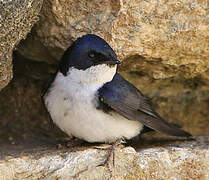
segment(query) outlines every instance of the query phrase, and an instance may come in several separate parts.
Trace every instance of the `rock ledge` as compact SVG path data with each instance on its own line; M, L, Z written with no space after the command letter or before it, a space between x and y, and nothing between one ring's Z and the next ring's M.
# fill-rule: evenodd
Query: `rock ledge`
M103 162L107 152L102 150L94 149L93 146L89 147L80 147L73 152L68 149L56 150L55 147L45 146L37 146L30 148L25 145L21 146L17 145L14 147L19 150L12 152L1 152L0 157L0 179L196 179L200 179L204 180L209 179L209 144L208 137L204 137L204 142L189 142L150 148L144 148L136 150L131 147L120 147L116 150L115 163L115 167L110 162L108 166L97 166Z

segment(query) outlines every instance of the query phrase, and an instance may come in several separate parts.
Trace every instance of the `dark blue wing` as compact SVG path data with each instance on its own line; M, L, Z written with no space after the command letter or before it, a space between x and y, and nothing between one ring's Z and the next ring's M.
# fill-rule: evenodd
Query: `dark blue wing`
M111 82L106 83L103 87L99 89L99 97L101 102L107 105L117 112L125 117L130 120L137 120L146 126L157 131L171 135L178 136L190 136L190 134L180 129L176 126L167 122L158 115L152 108L147 98L134 86L123 78L120 74L116 73L116 74Z

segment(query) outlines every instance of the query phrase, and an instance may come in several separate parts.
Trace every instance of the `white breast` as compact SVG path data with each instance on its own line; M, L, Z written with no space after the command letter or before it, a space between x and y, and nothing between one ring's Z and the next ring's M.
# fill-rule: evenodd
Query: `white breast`
M101 110L96 109L97 101L95 95L98 89L106 82L111 81L116 71L116 68L105 67L103 65L98 65L103 67L99 67L94 69L82 71L83 70L70 69L67 76L63 76L62 73L58 73L52 86L47 94L45 95L44 100L47 108L51 116L53 121L65 132L69 135L72 135L81 139L83 139L89 142L112 142L120 138L124 138L129 139L139 134L143 126L137 121L131 121L127 119L115 112L109 113L105 113ZM104 73L100 73L101 70ZM104 68L106 69L104 72Z

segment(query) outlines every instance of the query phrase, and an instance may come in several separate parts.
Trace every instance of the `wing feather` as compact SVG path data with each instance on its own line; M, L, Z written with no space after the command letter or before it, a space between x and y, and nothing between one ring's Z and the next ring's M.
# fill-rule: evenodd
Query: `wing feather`
M99 98L103 100L102 102L106 104L117 112L124 116L125 117L130 120L137 120L139 121L146 126L157 131L171 135L176 136L191 136L190 134L182 130L176 126L167 122L163 119L154 111L149 102L148 98L147 98L134 86L123 78L120 74L116 73L116 74L111 82L106 83L103 87L99 89Z

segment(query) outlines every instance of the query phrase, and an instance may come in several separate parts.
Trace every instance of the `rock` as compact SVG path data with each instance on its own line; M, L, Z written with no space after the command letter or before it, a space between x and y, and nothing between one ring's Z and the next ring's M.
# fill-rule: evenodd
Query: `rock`
M12 54L13 50L20 40L26 37L27 33L29 32L33 25L38 19L38 15L40 11L42 3L43 0L15 0L11 1L5 0L1 0L0 3L0 90L5 86L8 84L12 77Z
M26 57L31 57L31 59L26 59L16 54L14 56L14 78L7 87L0 92L0 141L1 145L0 152L0 179L146 179L209 179L209 141L207 137L199 138L195 141L186 141L182 143L180 140L161 135L153 132L138 137L138 144L132 144L134 148L128 147L121 147L116 150L115 168L110 162L109 167L103 167L97 166L103 162L107 153L103 151L94 149L91 145L59 150L55 148L57 143L62 143L66 137L50 120L49 115L44 108L41 99L41 90L44 84L56 68L53 64L57 64L64 50L78 37L87 33L95 33L105 38L116 51L123 63L119 70L144 93L150 97L156 110L167 120L177 124L194 135L209 135L208 117L209 99L208 81L209 77L208 45L207 2L203 0L195 2L191 0L178 2L161 0L145 1L79 1L65 0L59 1L45 0L41 13L41 19L26 39L18 45L18 51ZM24 38L34 23L38 19L37 16L43 0L34 1L30 0L19 1L21 0L10 1L2 0L0 4L0 45L0 89L8 83L12 76L12 66L11 55L14 48L20 40ZM157 143L153 138L158 138ZM31 137L33 141L28 141Z
M208 137L202 137L200 141L186 142L182 143L162 145L148 148L142 147L139 149L135 149L131 147L118 147L115 152L115 166L113 166L111 160L107 166L98 166L105 160L107 153L106 151L94 149L93 146L88 147L77 147L76 151L71 151L68 149L57 150L52 146L48 144L37 145L25 144L24 143L17 145L7 145L2 149L1 147L0 160L0 178L3 179L143 179L141 180L150 179L160 179L164 180L171 179L176 179L207 180L209 176L209 144Z
M48 136L57 138L61 133L63 137L63 135L59 129L52 123L48 113L45 108L41 98L42 93L44 85L50 77L50 73L55 71L53 66L49 66L45 63L40 63L36 61L32 61L18 56L18 54L14 53L14 77L11 81L8 86L3 89L0 93L0 115L1 119L0 124L0 139L13 140L17 138L23 139L29 137L36 137L40 138Z
M58 1L46 0L43 5L40 20L33 30L33 32L27 40L21 43L18 49L24 56L39 60L55 63L61 56L64 50L77 38L87 33L94 33L99 35L108 41L123 61L123 69L128 71L132 70L137 71L147 72L150 77L157 79L164 79L172 77L181 76L188 78L199 77L208 81L209 77L209 45L208 31L209 29L207 12L208 4L207 0L197 1L190 0L178 2L170 0L136 1L112 1L108 0L104 1L91 1L85 2L81 1L69 0ZM130 60L130 55L133 61Z

